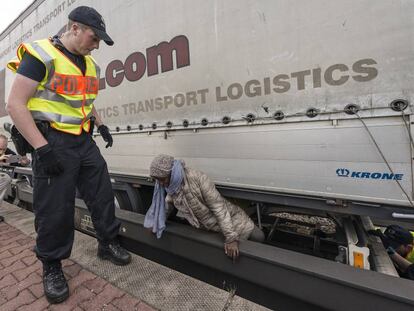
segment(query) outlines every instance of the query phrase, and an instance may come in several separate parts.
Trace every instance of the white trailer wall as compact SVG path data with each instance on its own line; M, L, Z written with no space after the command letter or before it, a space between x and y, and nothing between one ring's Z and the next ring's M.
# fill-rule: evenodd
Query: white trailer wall
M16 27L0 36L0 62L3 67L13 54L20 37L30 41L55 34L64 26L67 15L74 6L92 5L104 16L108 31L116 43L112 48L103 44L93 55L101 66L102 87L95 106L114 132L115 143L112 149L102 149L112 171L134 175L147 175L149 163L154 155L163 152L185 159L187 163L208 173L216 182L245 188L264 189L277 192L315 195L409 206L409 200L397 184L398 179L407 195L412 196L411 149L408 132L400 112L390 109L389 104L398 98L411 103L404 113L410 116L414 84L414 18L414 2L409 0L313 0L211 1L191 0L94 1L68 0L64 1L39 1L40 5L24 19L16 22ZM390 171L360 120L354 115L348 115L342 111L349 104L355 104L391 167ZM6 102L13 76L6 71L4 98ZM286 118L279 121L273 119L273 113L282 111ZM319 113L311 119L304 114L311 108ZM249 124L245 119L248 114L254 115L255 121ZM227 126L221 122L224 116L232 120ZM189 128L183 128L183 120L188 120ZM209 122L206 126L200 125L203 118ZM167 129L166 122L171 122L171 129Z

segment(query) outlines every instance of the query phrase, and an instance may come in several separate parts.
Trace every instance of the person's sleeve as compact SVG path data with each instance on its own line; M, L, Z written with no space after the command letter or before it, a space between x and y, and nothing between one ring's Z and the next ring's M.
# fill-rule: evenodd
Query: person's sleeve
M17 72L18 73L26 77L36 81L41 82L45 76L46 72L46 68L44 64L39 60L35 57L31 55L28 53L24 53L24 54L20 62Z
M177 212L177 210L174 205L171 196L167 194L165 199L166 213L166 219L170 219L176 216Z
M214 183L212 182L206 174L200 172L200 176L199 180L200 184L201 192L206 205L209 208L216 218L219 226L225 238L225 243L229 243L235 241L239 239L237 232L234 230L232 221L230 213L227 209L225 200L217 190Z
M16 153L12 150L8 148L7 148L5 152L6 155L16 155Z
M12 150L9 148L7 148L5 152L6 155L16 155L16 153ZM10 166L16 167L19 166L18 163L8 163L9 167Z

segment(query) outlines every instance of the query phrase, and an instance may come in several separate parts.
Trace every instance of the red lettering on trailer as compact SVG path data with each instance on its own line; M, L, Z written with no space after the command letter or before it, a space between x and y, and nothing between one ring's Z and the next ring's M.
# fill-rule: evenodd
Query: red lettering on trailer
M175 36L170 42L165 42L165 41L146 49L146 56L140 52L134 52L129 55L124 62L118 59L112 60L108 65L105 71L105 77L102 77L99 82L99 89L105 89L107 84L111 87L118 87L124 80L124 78L131 82L140 80L146 72L149 77L160 73L158 69L161 69L161 73L173 70L174 68L174 51L175 53L175 58L176 68L182 68L190 65L190 60L189 41L187 37L183 35Z

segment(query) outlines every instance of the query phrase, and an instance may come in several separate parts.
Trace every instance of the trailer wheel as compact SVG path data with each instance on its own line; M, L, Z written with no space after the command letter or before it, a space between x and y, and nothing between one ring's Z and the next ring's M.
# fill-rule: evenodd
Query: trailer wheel
M119 191L115 190L114 193L114 195L115 207L119 209L130 210L132 209L132 207L128 198L128 197L127 193L123 191Z
M145 211L141 197L139 191L128 184L124 184L120 185L113 185L115 207L121 209L143 214Z

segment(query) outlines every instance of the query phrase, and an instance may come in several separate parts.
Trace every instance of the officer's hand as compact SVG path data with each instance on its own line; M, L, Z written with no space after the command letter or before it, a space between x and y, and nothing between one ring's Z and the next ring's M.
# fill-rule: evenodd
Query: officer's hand
M45 173L50 176L57 176L64 172L64 167L56 156L49 144L47 144L37 149L36 148L35 153L36 159L41 167L43 168Z
M105 142L107 142L106 148L111 147L112 147L113 143L113 139L111 133L110 135L109 129L108 127L104 125L100 125L98 128L98 131L101 135Z

